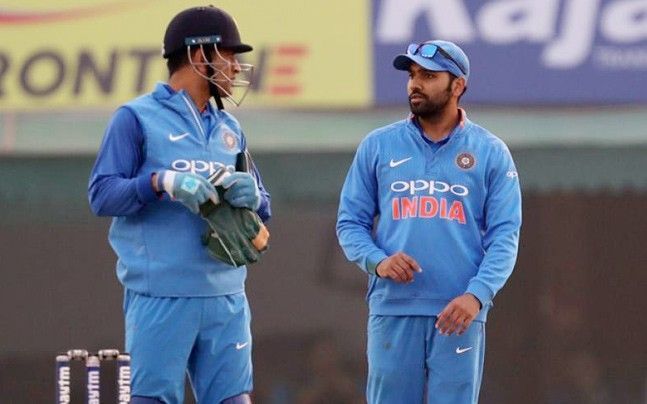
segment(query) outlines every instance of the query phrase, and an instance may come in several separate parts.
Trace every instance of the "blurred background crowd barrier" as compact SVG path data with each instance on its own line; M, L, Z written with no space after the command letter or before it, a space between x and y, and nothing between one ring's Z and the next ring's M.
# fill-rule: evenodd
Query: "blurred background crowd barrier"
M253 312L256 402L263 403L362 403L365 376L366 276L343 258L334 234L338 193L357 144L371 129L407 117L406 75L391 68L391 59L411 42L441 37L459 43L471 58L472 72L464 102L470 118L500 136L511 147L522 183L524 220L518 264L507 286L498 295L489 319L482 403L647 403L647 323L644 319L647 273L647 0L482 0L228 1L213 2L235 15L244 39L256 48L245 60L256 65L256 83L241 109L229 109L239 118L273 201L271 250L249 272L247 289ZM167 77L159 49L166 24L179 10L197 4L189 1L64 0L56 2L0 1L0 220L0 391L3 403L48 403L54 396L54 357L58 350L123 346L122 292L114 273L115 257L106 241L109 219L92 217L86 200L87 179L106 124L115 107Z

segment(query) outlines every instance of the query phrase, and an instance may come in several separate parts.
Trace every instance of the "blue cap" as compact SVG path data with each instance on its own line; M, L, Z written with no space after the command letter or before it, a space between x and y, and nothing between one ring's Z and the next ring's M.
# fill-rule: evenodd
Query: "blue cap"
M393 62L393 66L399 70L408 70L412 62L414 62L427 70L434 71L447 71L458 77L464 77L467 81L470 71L469 60L466 54L459 46L452 42L440 40L431 40L418 45L429 44L436 45L440 50L435 53L431 58L422 56L420 53L413 54L409 52L396 56Z

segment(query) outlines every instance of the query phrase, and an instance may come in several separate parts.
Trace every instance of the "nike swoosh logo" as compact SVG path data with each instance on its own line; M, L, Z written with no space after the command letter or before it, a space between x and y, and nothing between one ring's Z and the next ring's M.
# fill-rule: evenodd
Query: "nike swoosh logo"
M412 157L409 157L404 159L396 161L395 162L392 158L389 164L390 167L393 168L398 166L412 159Z
M240 350L246 347L249 343L250 342L246 342L244 343L237 343L236 345L236 349L239 350Z
M169 134L169 140L173 142L179 141L189 135L188 131L187 133L186 131L185 133L178 135Z
M459 354L461 354L468 351L472 349L474 347L463 348L457 347L456 349L456 353Z

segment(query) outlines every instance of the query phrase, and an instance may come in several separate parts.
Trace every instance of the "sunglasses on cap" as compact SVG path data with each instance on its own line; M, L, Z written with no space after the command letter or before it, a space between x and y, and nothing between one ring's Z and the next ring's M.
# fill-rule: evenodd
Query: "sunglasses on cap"
M432 59L436 53L440 53L443 57L455 64L464 75L468 75L465 70L451 55L440 47L434 44L428 43L419 44L415 43L411 43L406 50L409 55L419 55L427 59Z

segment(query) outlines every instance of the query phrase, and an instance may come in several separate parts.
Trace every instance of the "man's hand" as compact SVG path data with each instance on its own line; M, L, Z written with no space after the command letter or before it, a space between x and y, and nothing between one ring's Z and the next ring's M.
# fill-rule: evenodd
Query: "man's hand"
M230 175L225 177L222 181L222 186L227 190L224 195L224 197L232 206L236 207L247 208L253 210L258 209L260 202L260 192L253 176L246 172L235 172Z
M163 170L154 176L154 189L157 191L166 191L173 199L182 203L192 212L197 214L199 211L199 205L211 199L216 205L219 202L215 187L202 176L190 173L178 172L171 170Z
M465 332L480 310L481 304L475 296L469 293L466 293L452 300L443 310L439 315L435 327L439 329L441 334L452 335L455 331L457 335L461 335Z
M422 272L421 268L415 260L411 257L402 252L398 252L385 259L377 266L376 271L377 275L383 278L389 278L397 282L412 282L414 272Z

